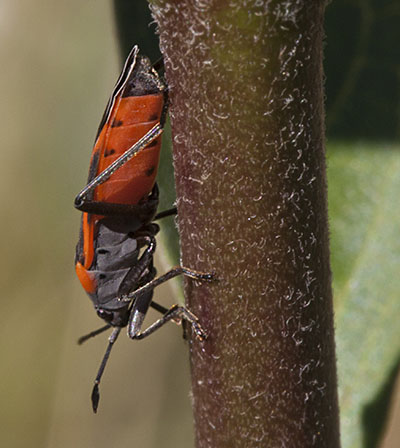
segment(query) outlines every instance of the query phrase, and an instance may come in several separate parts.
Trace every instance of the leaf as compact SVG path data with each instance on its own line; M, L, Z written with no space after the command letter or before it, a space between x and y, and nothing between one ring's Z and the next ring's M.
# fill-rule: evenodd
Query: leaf
M398 91L398 66L400 58L399 46L391 43L399 41L400 35L399 21L400 11L398 0L376 0L360 1L336 0L330 3L326 9L325 26L327 38L324 67L327 78L326 86L327 100L327 132L331 137L346 139L365 138L374 139L398 139L399 107L399 96L393 93Z
M382 400L383 392L391 389L397 368L399 357L400 326L398 321L400 314L400 238L399 234L400 218L399 196L400 188L400 147L392 145L331 144L328 153L328 187L331 228L332 267L334 283L335 313L342 442L343 448L374 447L384 427L385 412L379 412L380 419L368 417L378 405L384 408L390 404L388 398Z

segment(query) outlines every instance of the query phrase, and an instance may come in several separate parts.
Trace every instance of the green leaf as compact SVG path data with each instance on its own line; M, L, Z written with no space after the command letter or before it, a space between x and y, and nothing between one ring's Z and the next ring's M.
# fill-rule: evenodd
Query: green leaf
M392 145L376 144L330 144L328 151L328 181L332 260L335 304L335 314L341 420L342 448L375 447L383 430L391 390L397 370L399 359L400 326L398 319L400 315L400 234L400 147Z

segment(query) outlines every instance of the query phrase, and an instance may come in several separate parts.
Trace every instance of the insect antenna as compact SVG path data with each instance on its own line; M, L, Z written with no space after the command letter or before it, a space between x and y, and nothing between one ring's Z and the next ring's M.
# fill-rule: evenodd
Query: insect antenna
M153 69L157 71L158 72L164 71L164 64L163 57L161 57L155 61L152 65Z
M109 338L109 342L104 356L97 374L91 396L92 406L94 413L98 412L97 411L98 405L100 397L99 389L99 385L112 348L114 343L118 337L122 327L115 327Z
M104 326L89 333L85 335L80 337L77 342L78 342L78 345L81 345L89 339L96 336L109 329L111 326L112 325L108 324Z

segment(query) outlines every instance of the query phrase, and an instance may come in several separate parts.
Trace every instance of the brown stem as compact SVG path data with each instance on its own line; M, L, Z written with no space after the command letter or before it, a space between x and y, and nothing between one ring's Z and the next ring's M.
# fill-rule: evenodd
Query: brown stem
M220 281L208 284L187 280L185 289L189 306L210 336L204 343L192 338L190 343L196 447L339 447L339 439L335 357L326 204L322 74L323 2L306 0L241 0L165 0L153 3L153 13L158 23L170 91L179 223L183 265L200 271L215 271Z

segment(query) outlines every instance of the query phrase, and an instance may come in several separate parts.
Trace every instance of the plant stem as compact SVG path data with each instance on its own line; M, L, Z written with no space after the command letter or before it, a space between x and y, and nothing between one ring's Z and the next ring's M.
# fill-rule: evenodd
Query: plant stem
M153 13L159 25L161 48L164 55L170 95L179 224L183 265L198 270L216 272L219 280L210 284L185 281L187 303L210 335L204 343L191 338L190 345L196 447L339 447L339 434L332 302L327 223L322 72L322 51L324 2L300 0L241 1L237 0L165 0L153 2Z

